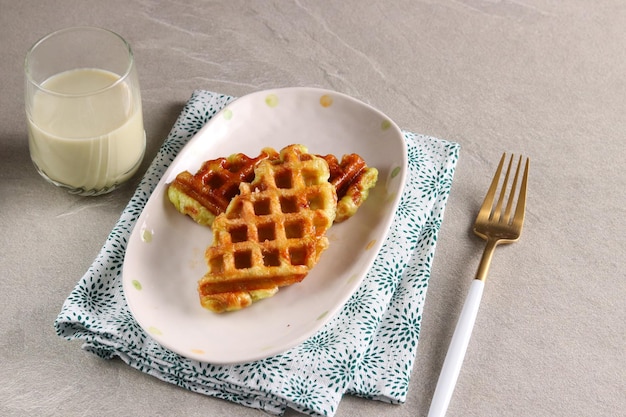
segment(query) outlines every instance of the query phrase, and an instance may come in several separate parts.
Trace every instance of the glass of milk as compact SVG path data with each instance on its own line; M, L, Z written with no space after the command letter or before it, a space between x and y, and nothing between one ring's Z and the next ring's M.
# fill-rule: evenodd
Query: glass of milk
M143 123L140 91L133 54L130 46L120 35L104 29L91 27L65 28L46 36L34 44L27 53L25 62L26 86L25 97L30 153L34 165L44 178L55 185L67 188L71 193L83 195L97 195L109 192L133 176L142 161L146 145Z

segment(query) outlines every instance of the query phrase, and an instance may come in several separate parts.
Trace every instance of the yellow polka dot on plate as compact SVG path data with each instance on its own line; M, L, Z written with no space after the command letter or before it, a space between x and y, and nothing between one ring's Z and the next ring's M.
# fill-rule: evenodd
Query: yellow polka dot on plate
M320 320L325 317L328 313L328 311L325 311L319 315L319 316L315 319L319 321Z
M279 102L277 95L273 94L269 94L265 99L266 104L270 107L276 107L278 104L278 100Z
M132 284L135 289L140 290L142 289L142 287L141 283L137 280L132 280Z
M162 332L157 328L153 326L150 326L148 330L149 332L155 335L162 335Z
M144 229L142 232L141 236L141 240L146 243L150 243L152 241L153 235L151 231L149 230Z
M353 274L348 278L347 282L349 283L353 281L358 278L358 275L357 274Z
M205 351L200 349L191 349L191 351L192 353L201 355L205 354Z
M231 119L233 114L231 109L225 109L223 113L223 116L225 120L229 120Z
M366 250L368 250L372 248L376 242L376 240L371 240L366 246Z
M381 124L381 128L383 131L389 129L391 126L391 122L388 120L383 120Z
M326 108L331 106L333 103L333 99L331 95L325 94L320 97L320 104L321 106Z
M389 193L386 197L385 202L388 203L392 202L395 198L397 194L398 193Z

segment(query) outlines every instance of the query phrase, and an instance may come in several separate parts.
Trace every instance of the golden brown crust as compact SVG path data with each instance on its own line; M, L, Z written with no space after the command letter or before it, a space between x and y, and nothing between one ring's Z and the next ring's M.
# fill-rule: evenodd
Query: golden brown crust
M369 195L369 190L375 186L378 178L378 172L376 168L368 167L362 157L357 154L348 154L343 156L341 162L333 155L329 155L321 156L328 162L330 173L330 181L336 189L338 199L337 214L334 222L341 222L353 216Z
M225 158L221 157L204 162L199 170L194 175L187 171L181 172L168 187L168 197L178 211L189 216L201 225L211 226L216 216L225 211L233 197L239 193L239 183L252 181L254 177L254 169L259 162L266 159L278 159L278 154L273 148L264 148L257 157L251 158L242 153L237 153Z
M214 312L219 313L239 310L247 307L256 301L273 296L278 291L278 287L271 287L271 288L249 291L232 292L216 294L202 295L200 298L201 305L205 308Z

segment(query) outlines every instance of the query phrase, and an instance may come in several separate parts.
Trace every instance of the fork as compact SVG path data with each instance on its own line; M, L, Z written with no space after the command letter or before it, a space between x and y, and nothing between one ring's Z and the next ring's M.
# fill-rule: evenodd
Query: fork
M518 182L523 159L520 155L507 198L506 196L515 156L511 155L501 186L500 181L506 157L504 152L486 196L477 216L473 230L475 234L486 240L486 244L475 278L472 282L456 326L435 390L429 411L428 417L441 417L445 415L452 396L470 338L478 311L483 292L484 285L495 248L498 244L515 242L519 239L522 230L525 212L526 194L529 166L529 158L525 162L519 191L517 194ZM495 197L498 189L501 189L496 202Z

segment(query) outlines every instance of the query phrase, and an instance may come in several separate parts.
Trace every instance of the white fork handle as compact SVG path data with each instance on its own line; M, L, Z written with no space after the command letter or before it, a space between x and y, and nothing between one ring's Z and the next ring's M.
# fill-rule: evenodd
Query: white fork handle
M430 407L428 417L444 417L451 399L467 348L470 339L484 289L484 281L475 278L471 283L469 291L457 323L439 378Z

